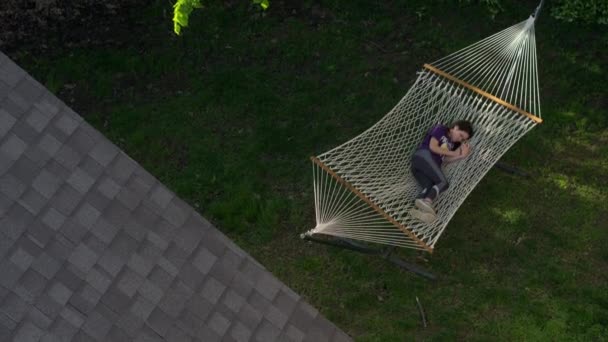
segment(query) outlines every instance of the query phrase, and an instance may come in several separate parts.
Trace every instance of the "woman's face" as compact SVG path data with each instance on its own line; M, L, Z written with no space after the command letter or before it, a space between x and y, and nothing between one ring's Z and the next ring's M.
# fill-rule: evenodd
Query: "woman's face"
M466 131L460 130L460 128L456 125L450 130L451 134L451 137L450 137L453 142L457 142L460 143L465 141L469 139L469 135Z

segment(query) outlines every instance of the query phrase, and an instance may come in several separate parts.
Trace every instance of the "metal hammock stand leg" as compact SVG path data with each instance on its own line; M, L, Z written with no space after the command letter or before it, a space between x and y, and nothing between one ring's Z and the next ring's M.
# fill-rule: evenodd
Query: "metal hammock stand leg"
M300 237L304 240L326 245L337 247L365 254L373 255L377 255L402 269L413 273L424 278L431 280L437 280L437 276L423 268L415 264L409 263L394 255L393 252L397 247L393 246L382 248L372 248L354 240L337 237L327 237L330 239L323 239L307 234L301 234Z
M519 176L526 178L530 177L530 174L514 166L501 162L497 162L495 165L496 168L506 173L507 173Z

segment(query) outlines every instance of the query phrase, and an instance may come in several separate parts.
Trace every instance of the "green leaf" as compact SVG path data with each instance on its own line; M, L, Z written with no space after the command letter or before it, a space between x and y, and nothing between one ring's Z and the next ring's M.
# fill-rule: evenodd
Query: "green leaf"
M177 0L173 7L174 7L174 15L173 19L174 23L174 32L178 35L180 35L182 28L188 26L189 17L192 12L195 8L202 8L201 0ZM269 0L253 0L253 4L259 4L264 11L270 6Z
M264 10L266 10L269 6L270 5L269 0L253 0L254 5L255 4L259 4L262 8Z
M201 8L203 7L199 0L178 0L174 5L174 15L173 19L174 23L174 31L178 36L181 32L181 28L188 26L189 17L194 8Z

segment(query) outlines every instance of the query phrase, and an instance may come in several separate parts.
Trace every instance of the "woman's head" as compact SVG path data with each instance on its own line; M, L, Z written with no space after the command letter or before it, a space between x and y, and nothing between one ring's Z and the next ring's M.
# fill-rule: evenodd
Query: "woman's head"
M464 120L459 120L454 122L449 126L450 138L453 142L461 143L473 137L474 133L471 122Z

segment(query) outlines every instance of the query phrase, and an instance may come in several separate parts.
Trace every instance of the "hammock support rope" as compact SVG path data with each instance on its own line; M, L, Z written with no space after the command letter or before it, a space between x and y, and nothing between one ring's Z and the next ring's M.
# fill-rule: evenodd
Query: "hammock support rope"
M312 156L316 226L302 236L311 238L317 235L417 249L432 252L438 239L457 210L478 183L508 149L541 121L534 23L542 6L542 0L532 16L521 22L430 64L424 64L414 84L394 108L375 124L355 138L316 157ZM437 219L431 223L420 222L409 215L415 196L421 191L410 171L410 158L429 128L438 123L448 123L458 119L470 120L477 131L471 142L474 151L463 161L445 166L444 170L451 186L436 200Z

